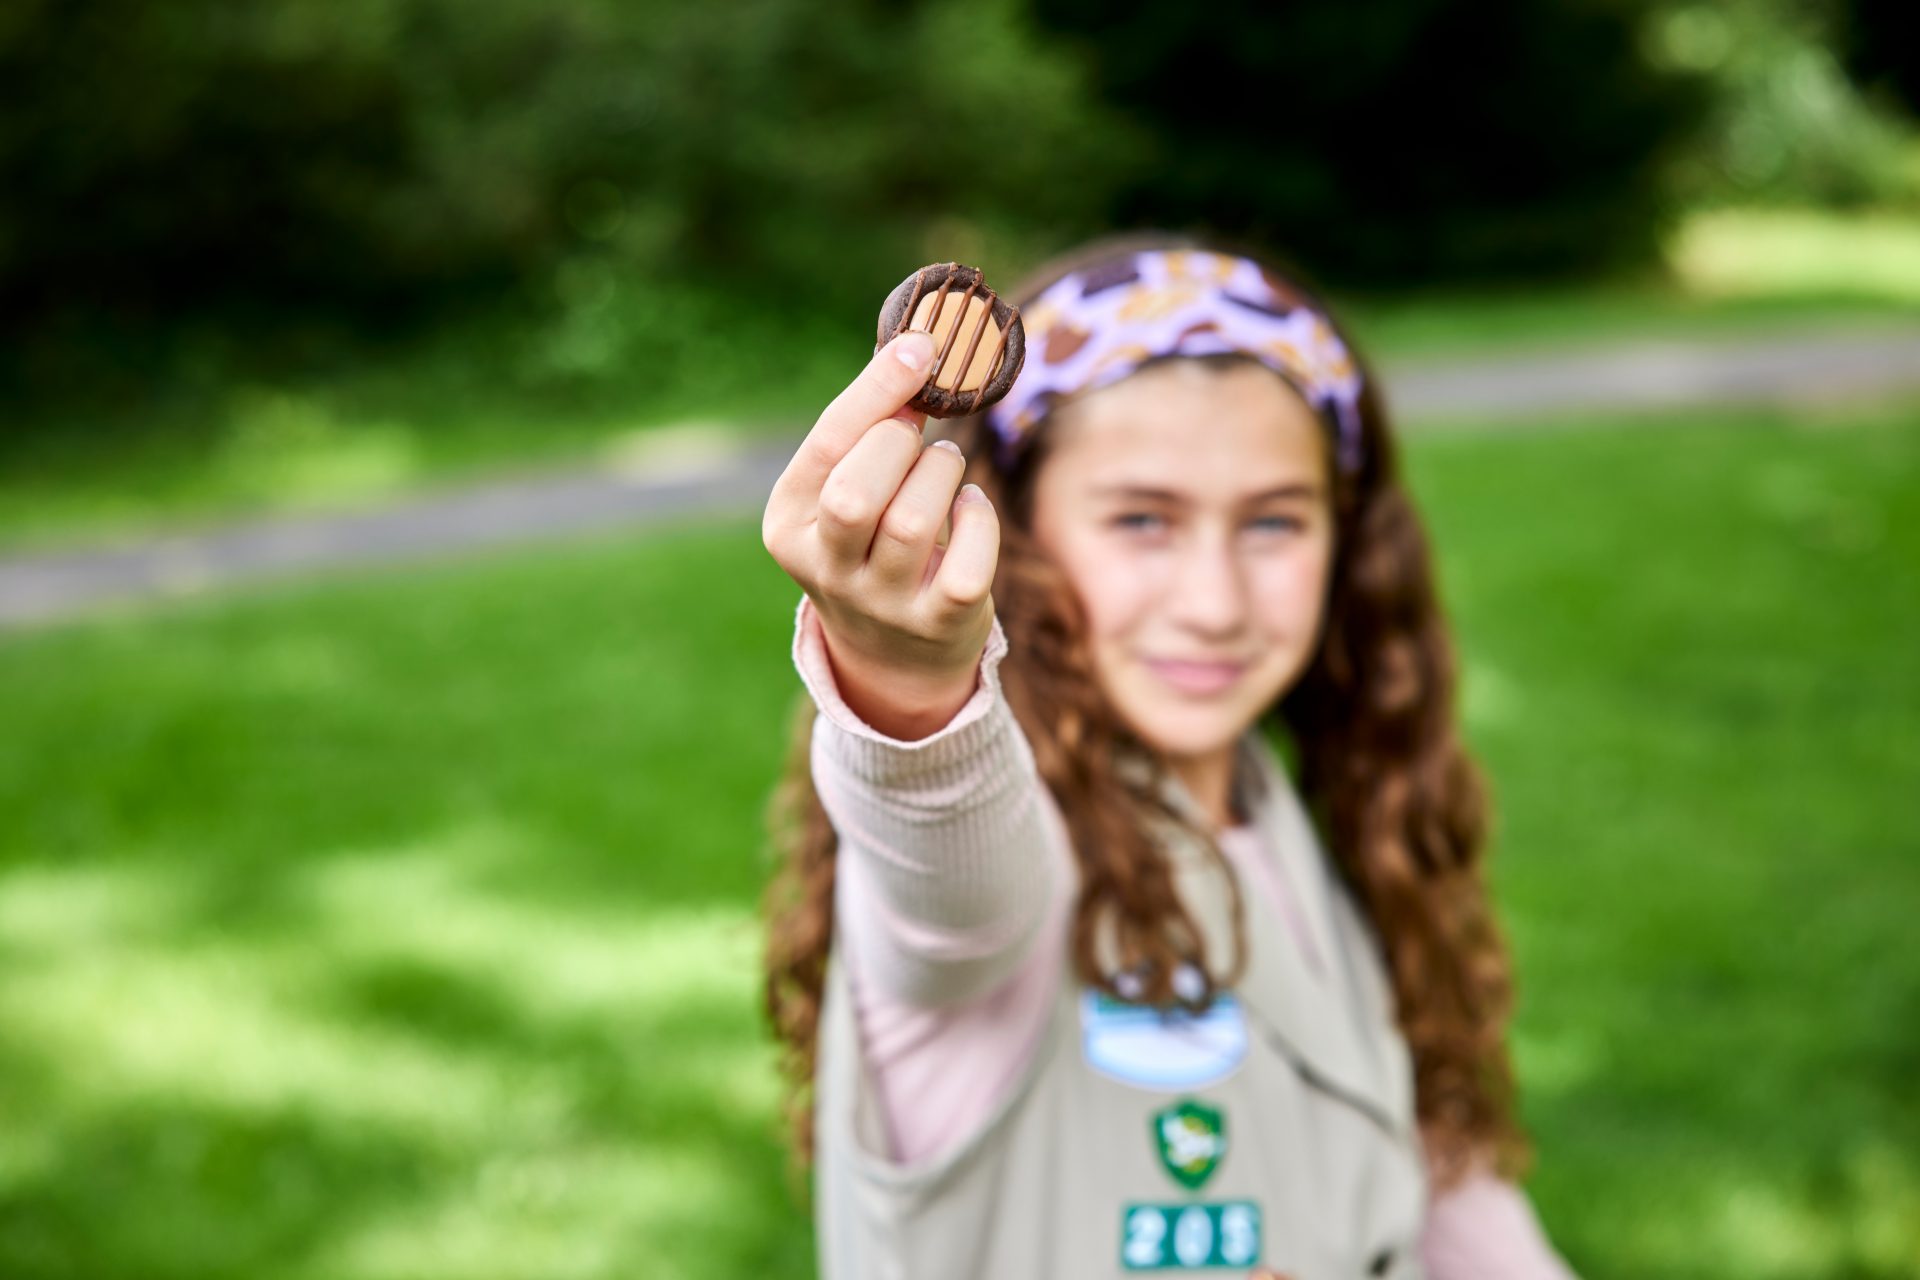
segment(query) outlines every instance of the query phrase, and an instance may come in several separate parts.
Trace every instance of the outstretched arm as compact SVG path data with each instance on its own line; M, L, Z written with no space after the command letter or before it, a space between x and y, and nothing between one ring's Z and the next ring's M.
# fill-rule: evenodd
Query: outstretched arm
M836 946L846 966L863 1048L895 1160L912 1165L938 1157L974 1133L1017 1082L1038 1045L1055 991L1065 926L1066 832L1033 767L1029 747L999 693L997 669L1007 643L996 619L978 670L974 691L948 723L916 742L892 740L855 716L842 698L817 618L804 597L796 617L794 660L818 708L811 754L815 786L840 838L835 909Z
M1008 648L997 616L979 663L973 692L949 721L913 742L887 736L864 721L847 705L813 601L803 595L796 613L793 660L819 711L810 748L814 786L841 842L835 924L857 983L898 1002L922 1008L948 1008L977 999L1002 984L1028 955L1055 888L1053 837L1032 752L1000 690L998 667Z

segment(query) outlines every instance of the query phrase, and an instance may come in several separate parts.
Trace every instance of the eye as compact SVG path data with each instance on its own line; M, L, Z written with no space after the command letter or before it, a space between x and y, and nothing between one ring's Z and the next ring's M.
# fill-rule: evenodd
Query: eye
M1146 531L1164 526L1164 518L1158 514L1146 512L1129 512L1115 517L1111 522L1114 527L1132 530Z
M1252 522L1255 527L1268 531L1301 531L1304 527L1304 522L1294 516L1271 515L1257 518Z

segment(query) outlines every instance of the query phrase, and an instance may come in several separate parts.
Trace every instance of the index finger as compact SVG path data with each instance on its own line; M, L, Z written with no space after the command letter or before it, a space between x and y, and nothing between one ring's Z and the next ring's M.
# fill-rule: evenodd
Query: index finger
M904 408L925 384L934 355L933 336L923 330L906 330L875 353L867 366L827 405L774 487L775 502L797 493L818 494L832 469L877 422L889 416L899 416L917 426L924 426L924 415ZM913 365L901 359L903 355L914 359Z

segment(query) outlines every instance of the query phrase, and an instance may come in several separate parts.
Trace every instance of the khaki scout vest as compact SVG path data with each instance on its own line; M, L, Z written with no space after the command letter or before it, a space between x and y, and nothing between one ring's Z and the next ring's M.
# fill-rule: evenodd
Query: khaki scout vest
M1130 1275L1240 1277L1263 1265L1298 1280L1417 1279L1427 1183L1415 1126L1409 1053L1391 1018L1390 989L1372 934L1328 864L1292 786L1259 730L1250 730L1236 753L1236 786L1326 956L1331 951L1330 978L1317 975L1254 885L1246 885L1249 961L1244 979L1212 1013L1196 1019L1092 997L1065 965L1050 1021L1033 1060L982 1129L931 1163L905 1167L888 1158L877 1107L860 1058L851 1002L838 961L830 962L820 1032L816 1103L815 1209L821 1272L825 1280L1065 1280ZM1230 904L1223 879L1204 852L1187 841L1170 841L1178 891L1222 958L1231 944ZM1188 814L1199 812L1177 781L1168 796Z

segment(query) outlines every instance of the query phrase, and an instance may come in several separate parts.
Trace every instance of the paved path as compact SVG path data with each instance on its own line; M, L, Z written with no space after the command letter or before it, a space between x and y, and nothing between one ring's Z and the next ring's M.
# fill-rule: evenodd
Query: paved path
M46 552L0 560L0 629L47 623L118 602L185 594L292 574L431 556L615 526L637 527L686 515L747 516L758 512L805 426L758 443L723 433L663 430L615 466L526 474L461 490L422 495L378 510L264 519L104 548ZM1920 324L1709 340L1655 341L1464 362L1394 364L1383 374L1398 421L1406 428L1528 426L1568 412L1635 410L1680 406L1864 399L1920 392Z

